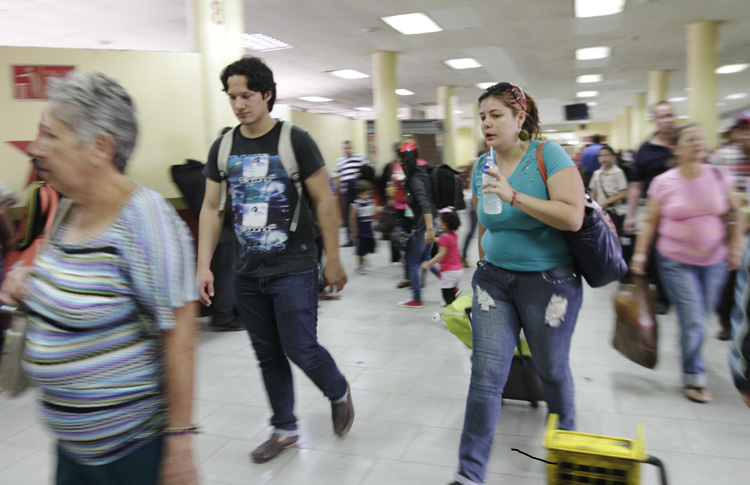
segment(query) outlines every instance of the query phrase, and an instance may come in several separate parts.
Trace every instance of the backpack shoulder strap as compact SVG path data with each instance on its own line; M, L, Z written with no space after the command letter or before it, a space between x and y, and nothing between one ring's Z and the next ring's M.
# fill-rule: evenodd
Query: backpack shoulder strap
M297 228L303 196L302 183L299 173L299 167L292 143L291 134L294 125L291 122L282 121L281 132L279 137L278 152L280 161L285 171L293 183L298 194L298 199L289 231L295 232Z
M546 167L544 163L543 156L543 148L547 141L540 143L538 147L536 156L540 174L546 186L547 178Z
M223 135L220 144L217 159L217 166L221 179L220 199L218 211L223 211L225 207L228 190L227 176L226 171L228 163L228 159L230 155L232 147L234 133L237 128L236 126Z

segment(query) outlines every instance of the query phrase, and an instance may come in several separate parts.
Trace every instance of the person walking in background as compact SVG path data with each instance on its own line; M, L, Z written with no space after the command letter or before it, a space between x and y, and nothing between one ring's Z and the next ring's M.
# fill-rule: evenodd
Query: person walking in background
M657 176L668 170L673 158L671 147L675 117L671 104L666 101L660 101L653 106L651 112L656 130L650 138L641 145L637 152L635 161L631 168L627 199L628 209L623 224L623 233L628 234L635 234L637 227L637 210L648 191L651 181ZM659 267L653 260L648 269L648 274L651 280L656 286L657 293L656 314L666 314L669 309L669 302L659 275ZM637 244L637 234L634 241L624 247L624 259L630 263L632 259L632 252Z
M377 209L374 199L374 186L369 180L358 180L354 187L355 198L350 207L349 214L349 224L357 258L357 267L355 271L359 274L366 274L365 256L375 252L376 243L373 225L377 217Z
M625 174L622 169L615 164L616 156L612 148L607 145L602 145L599 154L599 161L601 168L595 171L589 184L589 188L591 196L610 216L617 229L618 235L622 235L623 222L626 209L624 202L627 196L628 183Z
M232 146L224 176L218 169L218 158L221 139L216 139L209 152L205 172L207 176L204 203L201 211L198 253L198 288L201 301L209 307L213 293L213 276L209 267L221 229L223 211L219 210L222 176L227 177L234 214L236 241L234 294L240 317L248 332L259 363L272 410L271 424L274 428L270 438L251 453L252 459L259 463L266 462L297 442L299 433L294 407L294 392L290 360L299 366L330 401L334 433L345 436L353 424L354 412L349 384L326 349L317 341L318 277L313 214L305 201L309 198L317 215L326 255L326 264L322 272L326 284L340 291L348 281L339 257L338 240L338 220L322 156L309 134L294 126L288 134L296 159L302 188L298 192L278 153L283 124L270 116L276 96L276 86L271 69L258 57L244 57L224 68L220 77L234 113L240 122L239 128L234 130ZM293 228L293 214L297 209L299 218Z
M418 164L418 154L416 146L413 142L404 142L401 147L399 154L404 171L408 205L413 214L413 228L406 252L406 264L413 299L397 303L399 306L407 308L422 308L421 291L422 282L421 263L429 259L431 254L432 245L435 241L435 222L436 211L430 195L430 183L426 171Z
M541 142L535 139L540 133L539 116L536 102L518 86L505 82L489 87L479 98L479 112L482 132L488 145L495 150L498 170L486 170L486 174L494 180L484 183L482 171L486 155L476 163L472 177L473 200L479 219L479 262L473 278L472 324L473 364L459 451L459 468L454 485L474 485L483 483L502 404L502 399L519 333L523 329L543 386L549 412L560 415L559 427L568 430L575 430L574 386L569 364L570 343L582 300L582 285L563 231L577 231L583 223L585 193L581 177L574 163L560 145L551 141L542 146L542 158L548 177L546 185L540 174L537 152ZM491 195L499 196L503 208L499 214L486 214L483 208L484 198Z
M707 319L713 312L726 279L727 269L735 269L739 266L743 245L742 232L735 223L735 208L732 204L730 181L721 171L705 163L708 154L702 129L696 124L684 124L673 130L673 151L677 162L676 167L654 178L649 188L646 216L641 223L640 230L631 264L631 272L645 276L652 249L652 242L658 232L655 258L669 301L676 307L680 332L684 394L689 400L700 403L708 403L713 399L707 388L706 366L701 352Z
M437 254L431 259L422 263L420 268L424 271L430 270L439 278L442 295L446 306L450 305L460 293L459 286L463 273L463 268L458 247L458 236L456 232L460 225L460 218L452 207L441 209L438 220L438 228L442 233L437 239L438 249Z
M65 79L53 79L48 90L49 102L42 116L38 137L29 147L37 174L65 197L58 208L58 231L47 236L46 243L31 266L12 273L0 291L0 302L9 305L23 304L30 320L23 366L32 382L40 388L41 416L57 441L56 483L104 485L119 483L196 485L198 478L192 455L191 435L198 430L192 423L194 352L196 337L196 300L194 251L188 228L161 195L129 180L124 172L139 133L134 100L120 84L103 74L72 74Z
M582 169L582 174L585 187L590 187L590 182L594 172L600 168L599 154L602 147L601 140L601 135L597 134L593 135L593 143L582 149L579 156L579 164Z
M368 165L367 159L362 155L357 153L353 153L350 141L347 140L342 143L342 148L344 155L336 161L335 169L336 185L343 222L347 230L347 240L341 247L353 247L353 242L349 222L348 213L355 196L354 189L354 185L359 179L364 167Z
M750 193L750 110L743 110L735 115L735 124L730 128L728 136L728 143L716 149L710 157L710 162L715 165L726 169L733 179L733 191L738 199L743 201L743 206L747 205L748 197ZM720 324L722 328L716 337L720 340L729 340L731 336L731 328L730 315L735 303L734 292L737 276L737 271L730 271L717 310Z

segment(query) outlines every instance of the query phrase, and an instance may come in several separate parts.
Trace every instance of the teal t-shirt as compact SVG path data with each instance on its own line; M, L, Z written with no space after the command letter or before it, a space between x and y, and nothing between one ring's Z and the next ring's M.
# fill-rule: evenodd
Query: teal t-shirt
M480 222L486 230L481 242L485 255L485 260L498 267L518 271L543 271L574 262L563 232L547 225L502 201L502 213L489 215L483 211L482 176L481 169L487 156L485 153L475 164L472 176L472 191L478 198L477 214ZM508 180L512 187L522 193L540 199L549 200L546 185L540 174L536 158L537 149L541 141L532 140L520 163ZM560 170L575 165L559 143L547 142L543 148L543 158L548 178Z

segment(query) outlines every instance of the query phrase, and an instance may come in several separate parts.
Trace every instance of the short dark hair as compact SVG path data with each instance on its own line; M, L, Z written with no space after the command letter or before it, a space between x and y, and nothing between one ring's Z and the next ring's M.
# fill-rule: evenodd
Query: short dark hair
M220 77L223 87L224 92L228 92L228 78L232 76L245 76L247 81L247 86L250 90L264 94L270 91L273 94L268 102L268 111L272 111L276 98L276 83L274 82L273 73L263 60L257 57L249 56L245 56L240 59L226 66L221 73Z
M593 137L593 142L594 144L598 144L601 143L601 135L597 134L594 134Z
M439 216L441 222L446 225L448 229L452 232L456 231L461 225L460 219L458 213L454 211L449 212L440 212Z
M365 192L370 190L374 190L374 185L371 181L364 179L357 181L354 186L354 193L358 196Z
M606 144L605 143L604 145L602 145L599 151L600 154L601 152L601 151L605 150L609 151L612 155L616 156L616 154L612 147Z

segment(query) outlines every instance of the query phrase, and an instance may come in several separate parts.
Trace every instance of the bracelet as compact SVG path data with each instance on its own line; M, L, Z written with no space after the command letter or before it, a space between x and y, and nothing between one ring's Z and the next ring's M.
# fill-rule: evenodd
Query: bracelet
M514 190L509 206L513 207L515 202L516 202L519 195L519 192L516 190Z
M185 427L168 427L164 428L163 432L165 435L172 436L188 434L196 434L200 433L199 427L195 425Z

